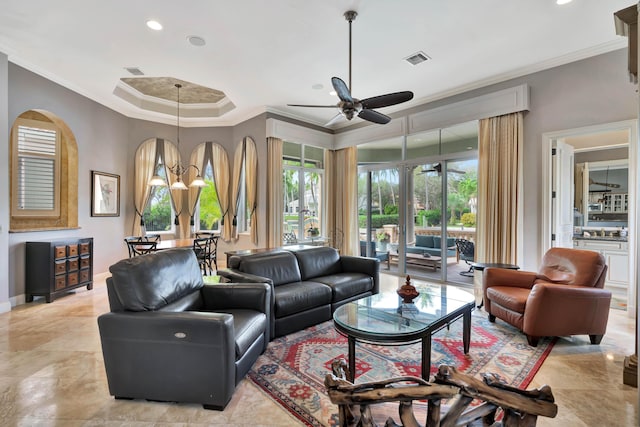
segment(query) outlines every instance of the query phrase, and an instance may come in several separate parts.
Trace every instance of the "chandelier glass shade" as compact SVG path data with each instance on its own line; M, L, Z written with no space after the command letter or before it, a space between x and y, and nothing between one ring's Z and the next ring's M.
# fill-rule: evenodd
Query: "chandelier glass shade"
M187 190L188 188L183 180L183 176L193 167L196 171L196 176L189 185L189 187L205 187L206 184L200 173L200 169L195 165L191 164L187 166L183 166L180 160L178 160L175 165L166 167L171 174L175 175L175 178L170 186L171 190ZM180 92L181 84L176 83L175 86L177 89L177 139L178 159L179 159L180 137L179 138L180 128ZM166 186L167 184L164 178L156 174L149 180L149 185L154 186Z

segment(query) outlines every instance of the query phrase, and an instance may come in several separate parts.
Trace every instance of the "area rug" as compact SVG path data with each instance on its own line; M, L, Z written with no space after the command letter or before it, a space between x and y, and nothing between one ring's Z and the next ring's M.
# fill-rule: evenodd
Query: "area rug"
M260 356L247 376L275 401L307 426L334 426L338 424L337 406L332 404L325 391L324 378L331 370L331 361L340 357L347 359L347 339L334 330L333 323L330 321L272 341L264 354ZM555 341L549 338L541 339L537 347L529 346L524 335L516 329L498 320L494 323L489 323L484 312L477 309L472 316L472 327L470 353L464 355L462 340L462 319L452 323L449 330L444 329L435 334L432 340L432 359L431 374L433 375L441 364L453 365L466 374L481 377L483 373L494 373L500 375L507 384L521 388L526 388L551 350ZM420 344L396 346L385 346L357 343L356 348L356 383L380 380L398 376L421 376Z

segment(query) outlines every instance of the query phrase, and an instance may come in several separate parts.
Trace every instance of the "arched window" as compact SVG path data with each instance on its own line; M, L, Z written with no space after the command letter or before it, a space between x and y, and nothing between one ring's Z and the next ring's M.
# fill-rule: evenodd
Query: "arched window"
M205 188L189 188L189 212L192 231L215 231L220 232L224 239L228 241L228 234L224 234L224 223L229 221L229 166L228 157L223 147L216 143L208 141L195 148L191 155L190 163L198 167L207 185ZM192 169L189 172L189 180L194 179L197 171Z
M175 226L179 225L179 217L182 211L182 190L171 190L166 186L150 186L150 179L155 175L162 177L165 183L171 184L176 178L169 173L167 165L179 162L179 154L174 144L159 138L152 138L143 142L136 151L134 170L134 199L136 214L133 230L133 235L142 235L145 231L161 233L169 233L176 234L177 230Z
M78 162L77 146L74 135L66 124L54 114L43 110L30 110L21 114L14 123L11 130L11 215L10 230L27 230L73 228L78 226L77 204Z

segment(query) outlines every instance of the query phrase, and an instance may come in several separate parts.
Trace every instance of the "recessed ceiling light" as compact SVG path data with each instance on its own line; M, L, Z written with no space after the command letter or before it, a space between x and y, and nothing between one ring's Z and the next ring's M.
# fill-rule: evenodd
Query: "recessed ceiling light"
M570 3L573 0L556 0L556 2L558 5L562 5Z
M163 26L158 22L154 20L148 20L146 23L146 24L149 28L157 31L162 30Z
M199 47L202 46L206 45L206 41L201 37L193 35L189 36L187 36L187 39L191 45Z
M312 85L312 89L316 90L320 90L324 88L323 84L317 83L319 84L316 84Z

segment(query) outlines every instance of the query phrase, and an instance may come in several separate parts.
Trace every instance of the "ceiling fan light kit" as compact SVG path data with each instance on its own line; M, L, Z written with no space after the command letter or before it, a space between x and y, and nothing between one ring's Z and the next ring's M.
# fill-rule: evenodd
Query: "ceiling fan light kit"
M373 109L377 108L381 108L398 104L409 101L413 98L413 93L409 91L396 92L372 97L360 100L351 96L352 88L352 29L351 25L358 13L354 11L348 11L343 14L349 23L349 86L339 77L332 77L331 81L334 89L340 100L337 105L319 105L297 104L288 104L288 106L303 107L328 108L338 108L340 112L324 125L327 126L332 125L343 117L351 121L355 116L368 121L379 124L387 124L392 118Z

